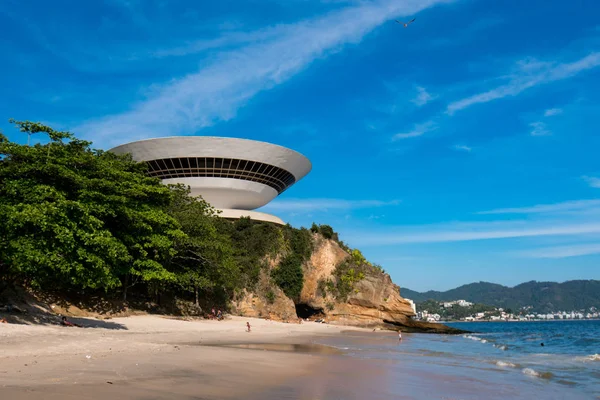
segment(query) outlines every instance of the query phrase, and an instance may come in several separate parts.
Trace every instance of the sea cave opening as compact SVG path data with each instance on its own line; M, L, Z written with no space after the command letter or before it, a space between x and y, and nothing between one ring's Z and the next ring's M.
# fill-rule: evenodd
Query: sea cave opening
M306 319L317 319L325 317L325 315L322 308L315 308L307 304L301 303L295 305L296 313L299 318Z

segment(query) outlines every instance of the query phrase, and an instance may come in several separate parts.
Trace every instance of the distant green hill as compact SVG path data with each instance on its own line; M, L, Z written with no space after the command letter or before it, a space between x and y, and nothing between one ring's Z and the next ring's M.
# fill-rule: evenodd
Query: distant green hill
M526 306L532 306L534 311L541 312L578 310L593 307L600 308L600 280L574 280L561 283L553 282L544 282L530 281L511 288L497 284L486 282L471 283L444 292L434 291L429 291L422 293L405 288L401 288L401 295L418 303L431 299L439 301L449 301L463 299L471 302L484 304L516 310Z

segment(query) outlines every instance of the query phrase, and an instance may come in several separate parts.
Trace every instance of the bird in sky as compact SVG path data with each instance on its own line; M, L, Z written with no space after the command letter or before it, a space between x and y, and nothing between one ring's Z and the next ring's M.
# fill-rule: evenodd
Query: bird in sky
M405 23L397 20L394 21L404 26L404 28L407 28L409 24L413 23L414 22L416 18L413 18L413 19Z

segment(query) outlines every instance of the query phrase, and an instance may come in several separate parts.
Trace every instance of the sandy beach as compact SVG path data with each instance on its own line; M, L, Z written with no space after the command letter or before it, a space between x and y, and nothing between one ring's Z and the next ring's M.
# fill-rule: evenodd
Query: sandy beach
M155 316L135 316L108 320L74 318L70 320L88 327L82 328L40 325L0 324L0 399L20 400L41 399L128 399L139 400L162 399L182 400L205 399L281 400L346 399L504 399L509 398L580 399L594 397L592 386L581 386L582 392L572 383L562 382L560 376L545 376L548 366L529 356L518 361L490 344L454 336L406 334L400 344L394 332L384 332L314 323L290 324L247 318L233 317L224 321L193 320L187 321ZM246 322L250 322L253 332L246 332ZM593 364L586 371L593 376ZM583 369L587 364L579 362Z
M328 348L311 345L311 337L341 334L347 328L309 322L301 324L287 324L263 320L235 317L222 321L192 320L188 321L152 316L138 316L107 320L73 319L87 328L0 324L0 397L10 399L105 399L110 397L138 399L155 399L238 398L242 396L251 396L289 379L298 379L323 363L328 356ZM253 332L246 332L245 325L249 320Z

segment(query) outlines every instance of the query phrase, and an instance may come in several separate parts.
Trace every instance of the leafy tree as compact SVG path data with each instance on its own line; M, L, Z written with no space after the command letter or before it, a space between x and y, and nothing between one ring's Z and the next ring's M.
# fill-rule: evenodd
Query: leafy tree
M13 121L25 134L47 134L51 141L45 145L26 146L11 142L0 134L0 262L3 280L12 280L38 287L53 288L112 288L129 285L130 277L144 281L167 281L175 278L163 265L165 259L173 256L173 242L184 235L176 221L163 210L171 200L170 191L156 179L147 177L144 173L145 166L134 162L128 157L91 149L91 143L77 139L68 132L60 132L39 123Z
M199 298L201 293L207 295L220 291L229 293L238 287L240 280L240 271L238 266L235 262L233 249L229 238L218 230L218 219L216 210L200 197L191 197L189 188L182 185L170 186L174 198L168 208L169 213L178 221L186 235L178 239L175 244L176 253L169 262L176 276L176 282L183 289L194 293L195 304L199 306Z
M300 257L302 261L306 261L310 257L312 253L313 247L312 237L309 231L305 228L296 229L291 227L292 226L287 226L285 232L287 236L290 243L291 251Z
M333 238L335 233L332 227L328 225L320 225L319 227L319 231L323 237L327 239L331 239Z
M281 229L275 225L270 223L253 221L249 218L241 218L232 222L224 221L218 224L218 230L231 239L234 250L234 257L236 262L239 266L241 274L242 286L252 290L255 287L259 279L260 273L265 266L265 260L267 256L273 256L283 249L283 238Z

